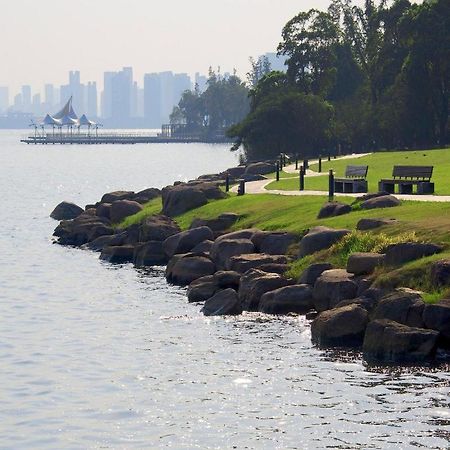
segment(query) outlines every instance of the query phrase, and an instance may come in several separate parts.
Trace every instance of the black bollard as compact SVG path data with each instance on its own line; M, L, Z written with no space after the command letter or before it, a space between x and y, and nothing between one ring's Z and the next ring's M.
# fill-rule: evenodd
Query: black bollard
M241 179L242 180L239 180L238 192L237 195L240 196L244 195L245 193L245 180Z
M321 156L319 156L318 165L318 172L321 173L322 171L322 160Z
M280 177L280 164L278 160L276 163L276 181L279 181Z
M308 168L309 170L309 164L308 159L304 159L303 163L303 167L305 174Z
M331 156L329 152L328 157L328 161L331 161Z
M226 174L225 185L225 191L228 192L229 192L230 184L230 179L228 171Z
M298 156L296 153L295 158L295 170L298 170Z
M300 166L299 177L299 190L302 191L304 190L304 178L305 172L303 166Z
M329 200L330 202L333 201L334 197L334 176L333 169L330 169L329 172Z

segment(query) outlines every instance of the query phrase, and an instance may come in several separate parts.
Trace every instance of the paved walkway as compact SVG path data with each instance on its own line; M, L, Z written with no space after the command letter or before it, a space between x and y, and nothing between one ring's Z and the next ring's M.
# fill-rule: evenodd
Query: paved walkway
M266 186L274 181L274 179L268 179L251 182L247 182L245 185L246 194L272 194L290 196L327 196L329 192L325 191L310 190L298 191L289 191L272 189L270 190L265 189ZM403 200L425 202L450 202L450 196L424 195L414 195L394 194L398 199ZM341 159L352 159L370 155L370 153L363 154L352 154L336 158L336 160ZM354 193L350 194L342 193L337 193L334 197L360 197L366 195L362 193ZM308 169L305 176L327 176L329 173L318 173ZM288 173L299 173L295 168L295 164L287 166L282 169ZM231 192L237 193L238 186L234 186L231 190ZM309 164L316 164L319 160L311 160Z

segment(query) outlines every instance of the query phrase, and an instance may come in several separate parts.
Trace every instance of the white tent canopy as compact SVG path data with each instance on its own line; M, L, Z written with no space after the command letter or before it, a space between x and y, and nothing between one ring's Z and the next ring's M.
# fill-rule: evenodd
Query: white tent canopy
M57 119L56 119L48 114L47 114L43 120L41 124L42 125L58 126L62 126L62 124L61 120Z

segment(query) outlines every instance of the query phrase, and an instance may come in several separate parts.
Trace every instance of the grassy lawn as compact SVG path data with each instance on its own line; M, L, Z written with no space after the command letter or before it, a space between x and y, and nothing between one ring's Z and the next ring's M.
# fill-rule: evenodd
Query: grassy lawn
M393 165L430 165L434 166L434 170L432 180L435 184L435 193L438 195L450 195L450 149L441 149L439 150L413 151L393 152L380 152L364 157L355 159L323 161L322 166L322 172L327 174L329 169L333 169L338 177L344 176L345 168L348 164L369 165L368 176L369 192L376 192L378 189L378 181L383 178L391 178ZM310 190L322 190L326 191L328 188L328 176L318 177L305 177L305 189ZM296 177L288 180L282 180L270 183L265 189L290 190L298 190L299 185L298 178L298 174ZM318 170L317 165L312 165L311 170Z
M421 290L425 292L424 298L428 301L434 301L450 295L450 291L435 291L430 283L429 269L432 261L444 258L450 259L450 203L403 202L399 207L371 210L361 210L356 207L351 213L342 216L317 220L317 213L327 198L326 196L282 196L267 193L260 195L247 195L240 197L232 194L228 198L210 202L206 205L183 214L175 218L182 229L188 229L194 218L212 219L225 212L233 212L242 216L232 229L240 229L253 227L265 230L284 230L293 232L301 236L311 227L321 225L337 228L346 228L354 230L358 221L362 218L396 218L400 223L369 232L357 232L354 241L350 243L349 249L333 248L325 252L320 252L297 261L292 264L290 275L296 277L311 262L324 260L331 261L338 267L345 267L347 254L356 251L371 251L371 246L383 242L394 242L399 239L432 242L444 246L444 253L412 262L394 270L387 268L380 269L377 275L376 285L388 288L403 286ZM133 216L128 217L120 226L125 227L140 222L146 217L160 212L162 199L158 198L146 204L144 210ZM346 203L352 203L353 199L349 197L339 199Z

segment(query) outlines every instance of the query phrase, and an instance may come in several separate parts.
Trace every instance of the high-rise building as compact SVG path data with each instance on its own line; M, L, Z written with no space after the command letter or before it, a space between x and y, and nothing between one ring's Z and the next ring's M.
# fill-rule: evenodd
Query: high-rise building
M192 85L190 77L186 73L183 73L179 74L175 74L174 77L174 91L173 95L174 105L177 105L179 102L183 93L188 90L192 90Z
M161 86L159 74L156 73L144 74L144 116L147 126L151 128L156 128L160 127L162 123L161 116Z
M31 112L35 115L40 115L41 113L41 96L38 92L37 94L33 95L32 99L32 103Z
M131 67L126 67L121 71L117 72L112 79L111 115L114 126L119 126L121 127L129 125L131 114L131 98L133 78Z
M197 85L200 92L204 92L207 88L207 82L208 78L205 76L197 72L195 75L195 84Z
M0 114L4 114L7 110L9 107L9 89L8 87L0 86Z
M55 90L53 85L51 84L46 84L44 87L44 100L47 107L47 108L51 109L57 104L55 100Z
M23 110L23 104L22 93L19 93L14 96L14 101L13 106L15 111L18 112Z
M102 98L101 113L103 118L108 119L112 117L112 81L115 75L115 72L104 72L104 89L102 93Z

